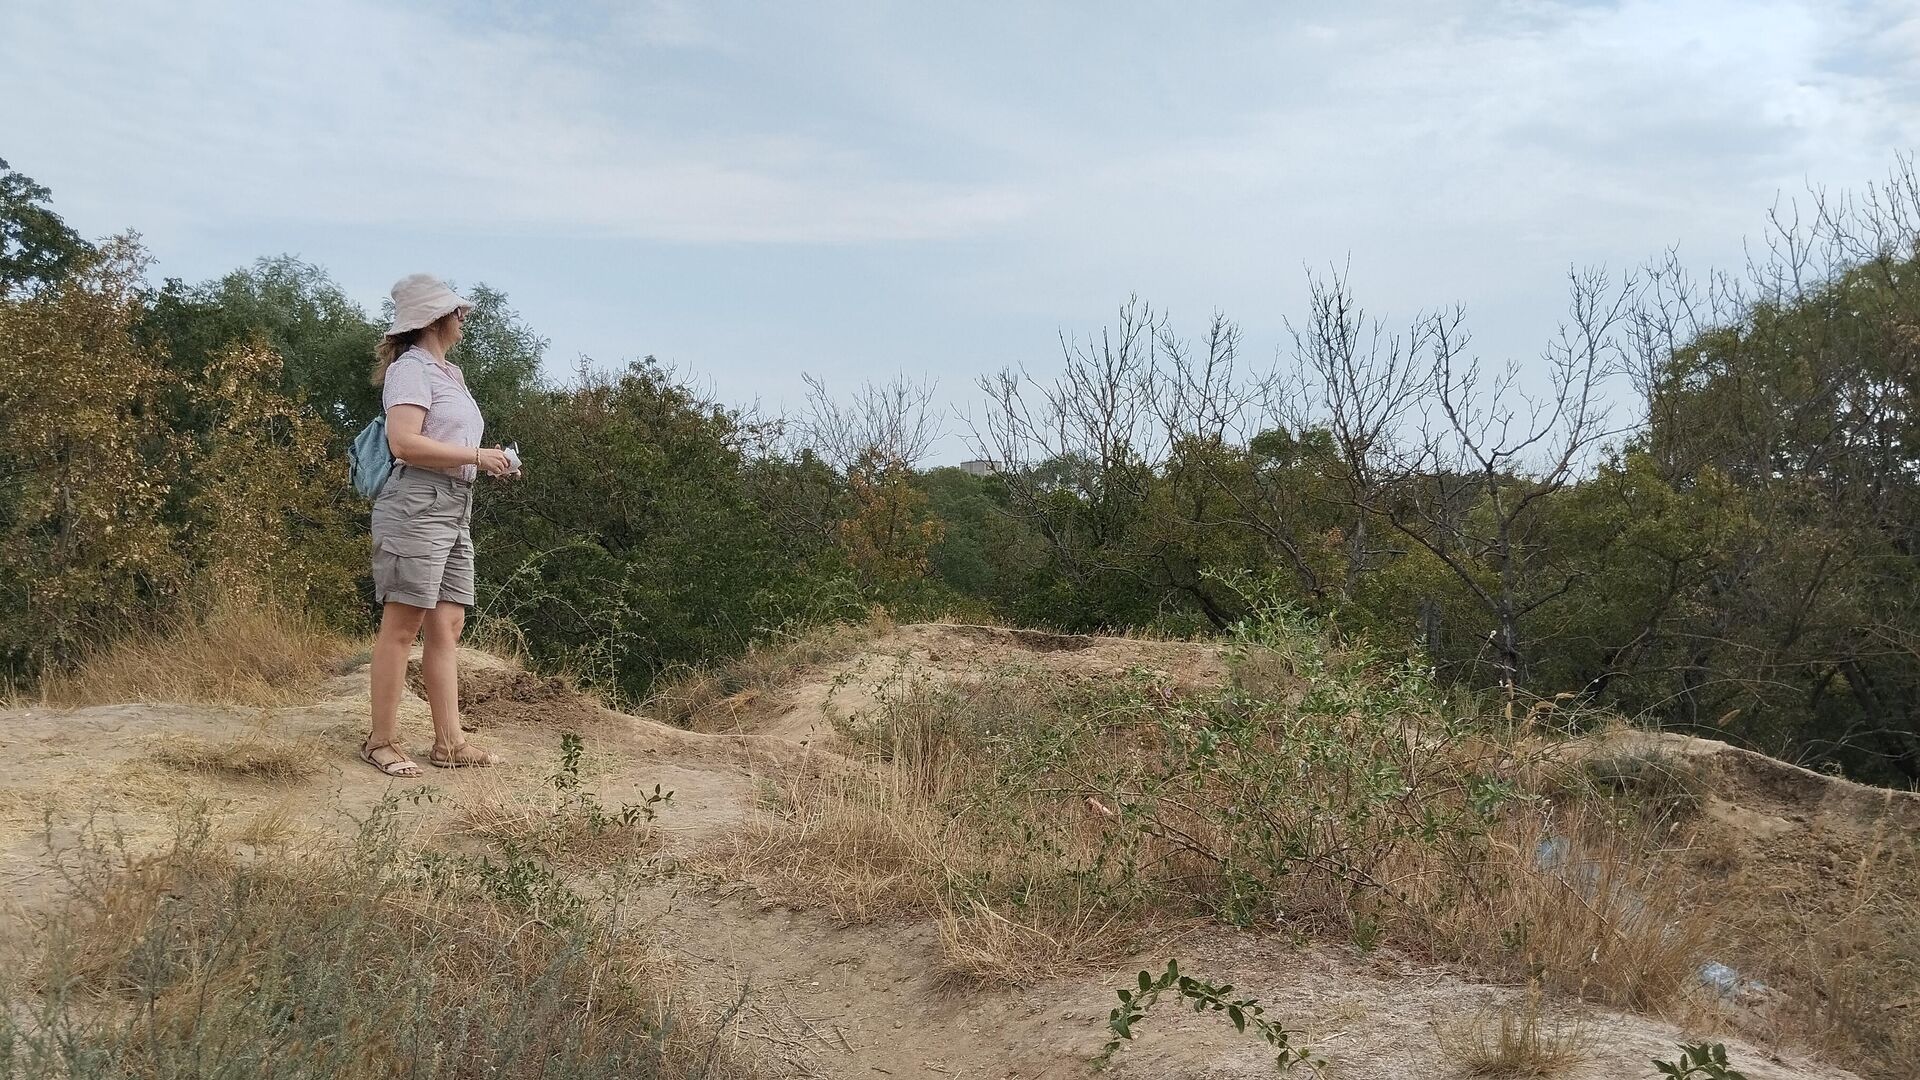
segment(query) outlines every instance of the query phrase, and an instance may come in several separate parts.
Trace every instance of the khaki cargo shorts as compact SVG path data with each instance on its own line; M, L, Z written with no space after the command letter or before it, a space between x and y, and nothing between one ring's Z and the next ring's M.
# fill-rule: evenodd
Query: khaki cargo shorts
M435 471L398 465L378 493L372 509L372 565L377 602L397 602L430 610L442 601L471 606L475 603L474 555L470 529L474 485Z

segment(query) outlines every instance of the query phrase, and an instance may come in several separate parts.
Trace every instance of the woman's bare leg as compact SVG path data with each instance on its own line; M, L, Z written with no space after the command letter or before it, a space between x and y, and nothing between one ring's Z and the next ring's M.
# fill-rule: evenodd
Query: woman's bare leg
M426 687L435 731L434 746L444 752L459 746L464 742L459 722L457 649L467 610L462 604L443 602L426 615L422 671Z
M412 646L428 613L426 609L389 601L384 606L371 662L371 733L366 745L379 746L398 742L398 705L404 690L408 663Z

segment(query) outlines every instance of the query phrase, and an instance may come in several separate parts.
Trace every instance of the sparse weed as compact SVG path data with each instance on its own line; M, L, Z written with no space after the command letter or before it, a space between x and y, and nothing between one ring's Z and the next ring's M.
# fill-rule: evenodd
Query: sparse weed
M1218 1012L1242 1034L1250 1028L1276 1051L1276 1068L1284 1073L1302 1065L1321 1066L1309 1049L1293 1045L1299 1033L1265 1017L1263 1007L1253 998L1232 998L1232 984L1217 985L1179 972L1177 961L1169 960L1166 970L1157 976L1143 969L1137 976L1137 987L1120 988L1117 993L1121 1004L1109 1013L1109 1026L1113 1036L1096 1059L1096 1065L1105 1066L1124 1041L1135 1039L1135 1029L1169 989L1197 1012Z
M939 915L951 972L990 978L1034 979L1098 955L1165 922L1205 915L1233 925L1335 936L1366 948L1391 944L1449 956L1506 978L1542 978L1558 988L1615 1003L1652 1007L1678 991L1696 962L1697 929L1672 909L1636 839L1607 815L1533 793L1534 764L1516 744L1453 710L1419 667L1390 661L1358 642L1333 642L1318 626L1288 611L1241 629L1232 670L1260 673L1218 690L1186 690L1147 670L1090 678L1008 668L960 685L899 678L840 730L870 760L864 771L818 779L794 778L780 788L780 821L757 822L729 840L720 860L793 903L819 907L858 892L860 919L885 911Z
M1745 1074L1730 1067L1726 1047L1722 1044L1680 1044L1681 1055L1672 1062L1654 1058L1653 1063L1659 1075L1674 1080L1747 1080Z
M547 858L573 861L612 862L644 852L653 841L651 827L661 808L670 803L674 793L657 785L637 803L623 803L616 809L607 807L595 793L586 789L581 770L585 744L578 734L568 732L561 736L561 757L558 769L547 780L554 794L545 804L516 800L495 788L482 787L457 821L454 831L492 841L509 851L520 849L538 853Z
M559 770L550 777L550 783L560 794L559 815L578 815L591 835L601 835L612 829L631 829L643 823L652 823L657 817L656 807L671 801L674 794L658 785L638 804L623 804L617 812L609 812L594 793L584 790L579 770L585 743L578 734L570 732L562 734L562 760Z
M546 925L574 927L587 912L586 901L550 867L512 842L507 842L498 861L488 855L452 854L429 851L416 857L412 883L435 897L477 896Z

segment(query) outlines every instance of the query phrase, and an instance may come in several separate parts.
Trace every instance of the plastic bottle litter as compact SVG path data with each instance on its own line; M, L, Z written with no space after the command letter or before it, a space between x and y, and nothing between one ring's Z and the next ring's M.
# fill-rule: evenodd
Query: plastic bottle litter
M1700 968L1698 976L1702 983L1718 990L1724 995L1730 995L1734 993L1742 981L1737 971L1729 966L1717 961L1709 961Z
M1708 961L1699 969L1698 976L1701 983L1717 991L1722 997L1748 1004L1755 1004L1776 996L1770 987L1761 982L1744 977L1733 967L1717 961Z

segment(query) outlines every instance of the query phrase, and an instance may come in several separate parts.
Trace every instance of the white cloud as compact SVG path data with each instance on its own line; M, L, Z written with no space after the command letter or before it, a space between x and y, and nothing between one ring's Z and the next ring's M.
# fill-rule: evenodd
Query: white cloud
M1522 356L1559 309L1560 273L1573 262L1628 267L1672 244L1707 262L1733 262L1779 192L1791 197L1809 181L1855 186L1885 171L1894 151L1920 142L1920 99L1899 65L1862 62L1862 44L1907 17L1896 9L1782 0L1591 4L1447 2L1366 6L1242 31L1203 58L1233 73L1229 80L1194 66L1190 79L1214 83L1197 107L1167 119L1126 101L1141 119L1127 139L1044 140L1024 179L1043 201L1026 226L1056 255L1041 268L1051 287L1018 289L1035 307L1100 312L1131 288L1173 299L1196 316L1215 304L1253 319L1299 285L1299 265L1339 262L1351 251L1360 280L1375 282L1396 312L1461 300L1505 318L1518 306L1538 313L1526 326L1484 338ZM987 273L978 288L1005 288L1006 281Z
M676 131L652 115L648 99L608 76L605 48L622 44L489 31L465 21L361 3L298 8L27 3L0 21L0 91L17 100L31 86L35 105L14 115L5 136L30 168L34 157L64 161L62 199L113 205L144 226L215 210L229 221L288 219L448 230L587 230L686 242L831 242L926 239L971 233L1017 216L1027 205L1019 192L999 183L961 184L894 176L860 148L793 136ZM633 44L685 47L702 39L697 26L669 5L655 5L633 32Z
M1217 20L1194 8L1166 33L1031 16L970 43L914 40L918 18L845 18L849 28L813 25L816 41L785 41L805 20L715 19L682 0L521 12L492 21L358 0L321 6L24 1L0 17L0 90L35 103L6 120L6 145L29 167L37 156L64 163L62 198L116 207L131 224L178 222L215 208L227 219L595 233L692 243L909 241L1003 235L1014 222L1046 234L1084 219L1178 226L1193 209L1278 228L1306 211L1364 237L1375 220L1397 229L1482 228L1559 232L1584 213L1586 240L1618 235L1618 214L1693 217L1702 185L1754 195L1819 171L1873 168L1920 131L1895 39L1920 37L1920 20L1897 9L1774 0L1627 0L1619 5L1456 1L1360 7L1311 22ZM820 79L837 65L871 94L842 114L793 123L780 77ZM708 85L764 78L763 116L703 113L714 102L750 99L754 88ZM1873 46L1877 70L1834 68L1834 53L1866 55ZM1723 199L1711 210L1748 221L1754 207Z

